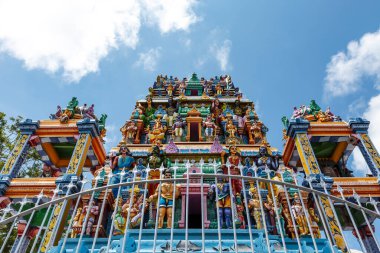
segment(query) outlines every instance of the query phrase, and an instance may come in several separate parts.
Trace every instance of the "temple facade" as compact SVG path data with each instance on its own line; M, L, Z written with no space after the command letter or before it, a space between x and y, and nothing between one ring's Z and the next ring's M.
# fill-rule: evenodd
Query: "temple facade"
M106 114L96 116L93 105L81 104L74 96L66 107L57 106L57 110L46 120L27 120L20 125L20 136L0 173L0 224L3 228L0 252L209 252L349 252L352 246L369 253L380 252L380 246L376 238L374 223L380 216L378 205L380 194L379 178L380 158L368 134L369 121L359 118L343 120L328 108L323 109L312 99L309 105L296 107L281 119L284 126L282 152L270 145L267 139L269 129L256 113L254 102L244 97L239 88L228 75L206 79L194 73L191 77L180 79L176 77L159 75L148 90L146 98L138 100L131 114L120 129L120 142L110 150L105 150L103 145L106 134ZM27 152L32 149L36 150L42 162L41 176L37 178L20 178L18 174ZM355 147L360 150L371 172L364 177L355 177L348 161Z

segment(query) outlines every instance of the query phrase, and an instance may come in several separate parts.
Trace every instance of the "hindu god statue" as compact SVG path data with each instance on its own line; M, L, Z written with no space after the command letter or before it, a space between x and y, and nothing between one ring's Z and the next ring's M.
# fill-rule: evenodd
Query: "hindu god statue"
M155 122L152 130L149 131L148 135L150 143L155 144L161 144L163 139L165 138L166 126L163 126L160 117L159 117L155 119Z

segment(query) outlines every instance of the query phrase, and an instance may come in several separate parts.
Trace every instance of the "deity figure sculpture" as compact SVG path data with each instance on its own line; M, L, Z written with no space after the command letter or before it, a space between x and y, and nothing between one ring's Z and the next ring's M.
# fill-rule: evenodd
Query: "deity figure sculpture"
M128 171L132 170L135 165L135 161L131 154L130 150L124 145L121 145L119 149L119 156L113 157L110 159L114 161L113 162L111 166L112 172L115 176L111 178L111 183L114 184L120 183L123 178L120 177L120 172L124 169ZM116 196L117 196L118 189L113 187L112 191L115 197Z
M43 163L42 173L42 177L58 177L62 175L62 173L61 169L53 168L45 163Z
M82 213L82 207L79 207L77 210L77 211L73 219L74 223L73 221L73 228L76 227L81 226L83 224L83 220L85 216ZM77 234L74 229L72 229L71 234L71 238L75 238L77 235Z
M182 81L179 85L179 93L182 98L185 94L185 91L187 86L185 82L186 81Z
M149 131L148 135L150 143L155 144L161 144L163 139L165 138L166 126L163 126L160 118L159 116L156 120L155 118L155 123L152 130Z
M178 115L177 118L172 127L172 134L174 138L178 138L180 142L181 139L180 139L183 135L183 130L186 125L186 123L182 121L182 119L180 115Z
M159 146L158 145L154 145L152 148L151 154L150 152L148 155L148 162L151 169L155 169L160 167L163 162L164 164L165 160L163 156ZM165 164L164 165L165 167Z
M294 217L299 230L301 236L304 235L308 234L309 231L307 222L306 218L301 202L300 196L296 193L294 196L293 202L291 208L292 213Z
M83 118L97 119L96 118L96 116L94 112L94 104L93 104L88 108L86 108L86 104L84 104L84 108L81 110L83 110L82 112Z
M319 228L318 223L320 220L320 219L316 213L314 208L311 207L307 210L309 210L309 214L312 226L314 231L313 231L316 238L321 238L321 234Z
M166 111L167 111L166 121L168 126L171 127L173 126L174 120L177 116L178 115L176 111L176 109L173 105L173 100L174 99L170 98L168 100L168 107Z
M234 124L232 119L230 119L232 118L228 119L226 126L226 132L227 132L229 137L235 137L237 133L237 128Z
M263 203L265 214L266 212L266 223L269 230L270 230L272 234L276 235L277 234L276 219L275 215L274 204L272 199L268 197L266 202Z
M129 212L129 221L130 221L136 217L139 212L139 205L138 201L139 199L137 195L139 190L138 187L135 191L133 198L129 198L126 202L122 207L122 211L125 215L127 218ZM132 224L133 223L129 222L129 227L134 227L137 225L136 223ZM133 189L130 189L130 193L132 190Z
M216 134L216 124L214 123L211 115L208 115L206 119L203 123L203 127L205 127L205 135L207 140L212 140L212 139Z
M211 107L211 111L214 115L215 119L218 119L222 112L221 105L221 104L218 98L216 98L213 102Z
M251 187L249 190L250 196L251 194L251 199L250 199L248 204L248 208L251 212L251 216L253 216L256 225L256 229L263 229L263 224L261 210L260 200L258 194L257 189L252 186Z
M122 198L119 198L118 201L117 200L115 200L114 207L116 209L115 213L115 217L113 217L114 221L114 226L113 235L123 235L125 232L126 227L126 223L125 214L123 213L122 204L123 201Z
M152 121L155 111L155 110L152 106L152 98L149 96L148 95L146 99L147 103L147 106L145 110L145 122L143 123L148 124L151 119Z
M215 186L215 184L211 185L211 186L209 190L209 194L214 200L214 196L216 198L218 207L219 209L219 214L220 227L222 228L225 223L227 229L228 228L232 228L232 214L231 209L232 205L230 193L230 186L227 178L218 178L218 182ZM220 167L217 171L217 174L223 174L223 171Z
M255 142L252 144L257 144L261 143L263 139L263 135L261 127L262 124L256 121L251 121L250 134L251 132L253 142Z
M236 207L237 217L240 223L240 227L241 229L245 229L246 225L244 215L244 208L243 201L242 201L240 193L236 193Z
M267 166L270 170L277 171L279 165L278 162L278 158L274 158L270 155L268 154L268 150L266 146L264 145L262 145L259 149L259 157L256 163L257 166L260 171L266 170L265 169Z
M143 107L140 103L136 103L135 108L132 112L131 120L132 119L139 119L143 118L144 113L142 112L144 112L144 108Z
M174 88L172 84L170 82L169 84L166 88L167 92L167 96L169 97L173 96L173 92Z
M133 143L136 136L137 132L138 129L134 120L130 120L129 122L128 120L120 130L122 133L123 137L123 141L124 141L127 143Z
M171 228L172 226L173 205L173 201L180 196L180 184L174 184L170 181L167 182L161 183L161 186L157 187L155 194L151 195L148 200L150 202L157 199L158 201L159 211L158 224L157 228L160 229L163 227L165 216L167 223L167 228ZM163 173L164 173L164 179L168 179L172 178L172 174L170 169L165 169ZM174 197L174 188L176 188L176 194ZM159 188L161 188L161 193L159 197Z
M210 96L212 91L212 83L205 81L204 86L203 84L204 89L204 93L208 96Z
M236 146L232 144L229 148L229 154L227 158L228 159L225 159L226 153L225 151L222 151L221 156L222 164L223 164L222 168L224 169L224 173L226 174L230 173L232 175L240 175L241 173L239 168L238 167L241 161L241 157ZM241 180L235 179L231 179L232 188L233 194L240 193L242 189L242 185ZM229 170L226 165L227 165L227 163L231 164Z
M91 209L89 205L86 205L83 210L84 214L85 213L89 212L88 219L86 226L86 235L88 236L92 235L91 234L92 227L95 221L96 217L99 213L99 208L95 201L92 201L91 207Z
M55 119L59 119L61 117L62 113L62 109L60 105L57 105L57 108L56 113L52 114L51 113L49 118L53 120Z
M215 88L216 89L216 93L215 96L217 97L221 97L222 96L223 88L220 83L218 83Z

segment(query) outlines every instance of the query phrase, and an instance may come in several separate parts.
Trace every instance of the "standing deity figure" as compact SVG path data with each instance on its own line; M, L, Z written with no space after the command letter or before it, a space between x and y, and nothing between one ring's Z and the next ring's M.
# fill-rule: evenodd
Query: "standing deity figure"
M232 144L229 148L229 154L226 160L225 158L227 153L224 151L221 152L221 160L223 165L224 173L226 174L230 173L230 175L240 175L241 173L239 167L238 167L241 161L241 156L236 146ZM237 179L231 179L232 189L233 194L240 193L242 189L242 185L241 180ZM227 163L231 164L229 169L228 170Z
M213 102L211 107L211 111L213 114L216 120L217 119L218 119L222 112L221 105L221 104L218 98L216 98Z
M230 119L232 118L228 119L226 126L226 132L227 132L229 137L235 137L237 132L237 128L234 124L232 119Z
M99 208L96 204L95 201L92 201L92 205L90 209L88 208L91 206L87 205L85 206L83 210L85 214L86 213L89 212L88 219L86 226L86 235L90 236L91 234L92 227L95 221L96 217L99 213Z
M75 238L77 234L74 229L74 227L79 227L83 224L83 220L85 216L82 213L82 207L79 207L77 210L77 211L73 219L74 222L73 223L71 234L71 238Z
M185 91L187 86L184 80L179 84L179 95L183 97L185 95Z
M231 209L232 205L230 193L230 186L227 178L218 178L218 183L211 186L209 190L209 195L213 197L211 198L216 198L218 207L219 209L219 214L220 227L222 228L225 223L227 229L228 228L232 228L232 213ZM217 171L217 174L223 174L223 171L220 167Z
M306 218L301 202L302 201L297 193L294 196L293 202L291 208L292 213L296 221L296 223L300 232L300 236L305 235L309 232Z
M180 137L178 138L182 137L183 133L183 130L186 125L186 123L182 121L182 119L180 115L178 115L177 118L172 127L172 135L175 137Z
M210 96L212 91L212 83L207 81L205 81L203 86L204 88L204 93L208 96Z
M114 218L113 216L114 222L114 226L113 235L122 235L125 233L126 225L125 213L123 213L122 204L123 201L121 197L117 200L119 201L115 200L114 207L116 209L115 214Z
M161 186L158 186L155 193L149 197L148 202L150 202L157 199L159 208L158 227L156 228L160 229L163 227L165 216L167 223L167 228L171 228L172 226L173 205L173 201L180 196L180 184L174 184L170 181L162 183L161 182ZM170 169L165 169L163 173L164 173L164 179L168 179L172 178L172 174ZM161 193L159 197L159 188L161 188ZM176 188L176 193L174 197L174 188Z
M162 125L161 118L162 117L157 117L159 118L155 119L155 123L152 130L149 131L148 135L150 143L155 144L161 144L163 139L165 138L166 127Z
M128 171L131 171L135 165L135 161L131 154L130 150L124 145L121 145L119 151L119 156L114 157L116 158L111 157L111 161L112 159L113 161L111 166L112 172L115 176L111 178L111 183L114 184L120 183L122 179L120 175L120 172L124 169ZM117 188L113 188L112 191L114 195L115 199L116 198L118 190Z
M168 99L168 103L167 114L166 118L167 124L170 128L171 127L173 126L174 120L177 116L176 108L174 107L173 106L173 102L172 98L170 98Z
M132 119L131 121L127 121L124 125L120 130L122 132L123 140L124 142L129 143L133 143L138 129L135 122Z
M206 119L203 123L203 127L205 127L205 133L206 139L210 139L216 135L216 127L215 123L214 123L211 115L208 115Z
M246 225L244 215L244 208L243 201L242 201L240 193L236 193L236 205L237 217L240 223L240 227L241 229L245 229Z
M278 234L277 233L276 220L275 215L274 204L272 199L268 197L267 201L263 203L265 214L266 212L266 224L269 226L267 226L274 235Z
M263 229L263 223L261 210L260 199L258 194L257 189L252 186L251 187L249 190L250 196L251 194L251 198L249 201L248 205L248 209L251 210L251 217L252 215L256 225L256 229Z
M260 171L264 171L266 167L267 166L270 170L277 171L279 164L278 165L278 160L277 158L273 158L272 156L268 154L268 150L266 146L265 145L261 145L259 149L259 157L256 163L257 166Z
M311 207L307 210L309 210L309 214L311 222L313 228L312 228L316 238L321 238L321 234L319 228L318 223L320 220L320 219L316 213L314 208Z

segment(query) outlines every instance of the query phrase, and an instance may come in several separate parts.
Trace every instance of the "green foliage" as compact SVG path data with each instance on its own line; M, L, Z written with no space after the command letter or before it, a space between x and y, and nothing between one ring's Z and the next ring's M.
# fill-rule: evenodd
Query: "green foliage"
M20 136L20 133L18 127L20 123L24 120L21 116L7 118L5 113L0 112L0 168L3 167L17 140ZM40 157L38 153L35 149L31 148L28 151L25 157L24 162L19 172L18 177L39 177L41 174L42 162Z

